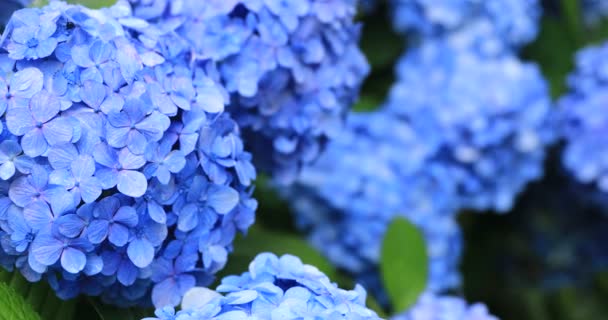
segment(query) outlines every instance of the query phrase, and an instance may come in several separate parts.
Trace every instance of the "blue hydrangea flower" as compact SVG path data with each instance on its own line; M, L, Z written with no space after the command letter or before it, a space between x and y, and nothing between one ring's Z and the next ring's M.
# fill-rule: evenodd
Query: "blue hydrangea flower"
M393 22L396 29L403 32L412 32L418 35L427 36L442 35L448 33L458 32L472 28L480 28L489 30L494 36L510 47L516 48L533 40L538 32L538 24L541 14L541 8L538 0L502 0L490 1L468 0L391 0Z
M553 139L551 104L547 85L536 65L521 62L514 56L507 54L492 57L480 55L473 50L451 46L440 41L431 41L407 53L397 65L397 82L393 85L385 107L410 124L436 152L431 158L449 172L449 179L455 181L462 208L481 210L491 209L503 212L510 210L516 196L529 182L542 176L545 148Z
M220 78L230 95L229 109L244 132L244 139L260 169L270 173L279 181L286 183L294 180L301 166L311 163L317 156L325 141L340 130L344 115L356 99L362 81L369 71L368 65L357 44L361 26L354 23L355 0L314 1L310 0L292 2L275 0L237 1L216 0L204 1L130 0L137 16L159 24L167 32L176 32L192 42L198 57L212 60L218 65Z
M427 293L421 296L416 304L405 313L392 317L391 320L498 320L498 318L490 314L486 306L481 303L477 303L469 305L466 301L459 297L451 296L439 296Z
M604 56L608 51L608 43L600 46L594 46L583 49L576 54L576 69L568 78L569 93L560 100L560 134L566 142L562 156L563 165L580 183L597 185L601 192L608 192L608 167L603 159L608 152L608 146L603 138L603 134L608 128L608 119L604 112L604 101L607 96L605 81L608 77L607 67L608 61Z
M380 319L374 312L365 307L366 291L359 286L349 291L341 289L314 266L303 264L299 258L289 255L279 257L269 253L261 253L249 265L249 271L239 276L228 276L223 279L216 292L206 289L195 291L191 299L193 303L183 302L181 311L176 311L171 307L160 308L155 311L156 318L146 318L143 320L192 320L215 319L237 320L244 319Z
M225 110L229 97L212 62L195 55L187 40L132 15L129 3L121 2L110 8L94 10L53 1L48 7L18 10L8 24L0 47L0 121L2 125L0 148L0 237L2 265L9 269L16 268L30 281L46 279L61 298L70 298L80 294L100 296L105 302L121 305L145 304L176 305L185 291L196 285L208 285L217 271L224 267L237 231L244 232L253 222L257 204L251 195L251 181L257 176L249 153L245 152L238 125ZM179 285L168 286L174 279Z
M428 290L439 291L459 286L460 280L458 265L462 243L460 230L454 218L457 206L454 187L445 175L444 169L429 162L428 158L435 149L405 122L401 121L386 111L375 113L350 115L347 122L347 129L328 145L327 149L314 166L304 169L296 184L286 195L289 199L299 227L307 232L311 243L322 252L337 266L350 272L370 290L382 295L378 267L382 240L388 226L395 217L404 217L420 228L425 238L430 262L429 269Z

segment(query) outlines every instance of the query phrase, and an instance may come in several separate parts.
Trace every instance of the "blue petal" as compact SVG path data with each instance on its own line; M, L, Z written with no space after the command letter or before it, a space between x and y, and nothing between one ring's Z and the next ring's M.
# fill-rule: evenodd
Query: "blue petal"
M32 244L31 252L34 258L39 262L47 266L52 265L59 260L63 250L64 244L61 240L57 239L49 234L41 234L36 237Z
M78 237L84 228L85 227L85 223L80 217L75 214L67 214L56 219L56 224L60 233L67 237L72 238Z
M34 129L34 130L27 132L22 138L21 142L24 153L30 157L36 157L41 155L45 153L49 146L41 129Z
M31 98L37 93L41 91L43 87L43 73L39 69L35 68L26 68L15 73L11 79L10 83L11 93L16 96L26 98Z
M32 116L36 121L43 123L47 122L59 113L61 106L60 102L55 96L50 93L46 91L41 91L32 97L30 101L30 108Z
M126 227L120 224L114 223L111 227L110 225L108 240L113 244L119 247L122 247L127 244L127 243L129 239L129 229Z
M61 265L67 272L75 274L78 273L84 269L86 264L86 256L82 251L70 247L66 247L61 255Z
M134 265L140 268L144 268L148 266L152 261L154 257L154 247L150 243L150 242L144 239L136 239L130 243L127 250L127 254Z
M239 201L239 193L235 190L227 186L219 186L215 185L210 188L209 192L208 201L209 205L218 213L225 214L229 212L236 207Z
M147 187L147 181L144 175L140 172L128 170L123 170L118 173L118 180L117 185L118 191L125 195L136 198L144 195L146 191Z
M103 220L95 220L91 222L87 228L87 237L90 242L94 244L98 244L102 242L106 239L109 229L109 224L108 220Z

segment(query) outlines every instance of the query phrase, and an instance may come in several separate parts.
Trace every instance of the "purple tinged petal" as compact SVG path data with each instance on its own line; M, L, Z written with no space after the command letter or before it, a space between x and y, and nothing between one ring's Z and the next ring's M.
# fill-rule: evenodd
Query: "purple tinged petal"
M81 251L71 247L66 247L61 255L61 264L64 269L68 272L73 274L77 274L85 268L86 262L86 255Z
M120 192L125 195L136 198L144 195L146 191L147 187L147 181L144 175L140 172L128 170L123 170L118 173L118 178L117 187Z
M127 251L128 256L135 266L140 268L144 268L148 266L152 261L154 257L154 247L150 243L150 242L144 239L134 239L129 245Z

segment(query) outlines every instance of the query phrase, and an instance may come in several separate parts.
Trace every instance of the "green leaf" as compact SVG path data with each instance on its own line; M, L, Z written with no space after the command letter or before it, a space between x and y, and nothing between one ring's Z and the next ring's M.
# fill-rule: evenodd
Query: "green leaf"
M295 234L265 230L258 226L254 226L248 230L247 236L238 236L234 243L234 250L229 259L229 263L220 275L239 274L247 271L249 263L254 259L257 254L264 252L271 252L277 255L291 254L299 257L305 263L315 266L332 280L336 278L336 271L332 266L318 251L313 248L303 239L299 236Z
M30 304L26 302L23 296L16 291L6 283L2 282L0 285L0 320L41 320L40 316L35 312Z
M68 3L80 4L89 8L96 9L104 7L108 7L114 5L116 2L116 0L67 0Z
M22 275L17 272L9 272L4 270L0 270L0 284L10 287L14 291L21 296L30 307L34 311L38 314L40 319L47 320L65 320L74 319L74 314L76 307L76 302L73 300L69 301L65 301L58 298L46 282L40 282L32 283L25 279ZM0 317L0 320L4 319Z
M393 307L393 312L398 313L407 310L412 304L416 302L421 293L425 290L427 282L428 268L428 259L425 242L423 236L419 230L407 220L403 218L396 218L389 226L382 244L380 267L383 284L391 300Z
M76 4L80 4L89 8L96 9L104 7L108 7L113 5L115 4L117 0L67 0L68 3ZM34 0L31 5L33 7L42 7L48 4L50 0Z

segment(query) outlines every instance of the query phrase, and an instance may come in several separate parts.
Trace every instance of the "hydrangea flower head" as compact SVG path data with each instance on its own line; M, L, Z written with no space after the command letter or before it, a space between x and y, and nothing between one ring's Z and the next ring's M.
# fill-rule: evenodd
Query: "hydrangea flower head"
M405 217L420 229L425 237L430 264L429 270L428 288L434 292L458 286L460 279L457 266L461 250L461 235L454 218L456 208L454 187L446 177L443 168L427 162L428 157L435 148L429 144L421 143L422 139L410 126L387 112L381 111L367 114L353 114L348 118L347 129L329 144L326 151L315 165L305 169L294 187L287 193L299 227L307 232L313 245L326 255L335 265L350 272L370 290L380 289L378 270L382 240L389 225L395 217Z
M202 290L197 300L208 302L196 307L185 308L177 312L171 307L157 309L155 318L147 318L143 320L171 320L175 319L186 320L221 319L367 319L380 319L375 313L365 307L366 290L359 286L350 291L341 289L314 266L303 264L296 256L286 255L279 257L269 253L263 253L258 255L250 265L248 271L239 276L228 276L223 279L217 290L225 295Z
M229 109L243 130L245 143L252 152L260 169L270 173L280 182L288 183L294 180L301 166L313 162L325 141L341 129L344 115L357 98L359 88L368 71L369 67L357 44L361 26L354 23L355 0L314 1L310 0L297 1L261 0L252 1L220 0L201 1L131 0L136 16L153 21L173 30L175 21L185 21L176 31L192 42L201 58L209 59L218 65L220 78L230 95Z
M155 305L177 304L188 288L211 281L212 275L224 266L236 232L246 230L253 221L256 202L251 198L250 185L255 176L250 154L244 151L238 126L224 110L228 97L212 64L192 56L190 47L131 14L128 3L122 2L111 8L94 10L56 1L43 8L18 10L9 22L0 51L0 142L0 242L7 257L2 265L17 267L30 282L46 278L62 299L81 294L100 295L109 303L125 305L148 301L150 294Z
M605 82L608 77L606 70L608 66L608 60L604 56L608 51L608 44L587 47L576 54L576 70L568 77L569 93L560 100L560 133L565 141L565 145L562 157L563 166L581 183L597 185L598 189L603 192L608 192L608 166L604 160L608 152L608 145L605 141L604 134L608 129L608 118L605 113L605 106L604 102L608 95Z
M439 296L428 293L421 296L416 304L405 313L391 318L393 320L497 320L499 319L489 313L487 308L484 304L478 303L469 305L466 301L461 298L452 296Z
M540 177L543 171L544 149L553 139L551 103L547 86L536 65L521 62L511 55L483 56L472 50L451 47L440 41L430 41L424 45L409 52L402 58L397 67L397 81L391 89L386 107L412 126L416 132L426 133L421 136L427 144L435 146L433 161L446 168L449 173L449 179L455 181L461 205L466 209L507 211L512 205L517 194L531 181Z
M394 27L399 31L410 32L424 36L433 36L467 29L475 25L481 25L492 30L492 33L504 43L511 47L518 47L529 42L535 38L538 31L538 23L541 13L541 8L538 0L496 0L492 1L474 0L391 0Z

